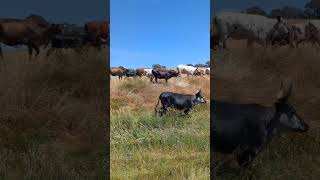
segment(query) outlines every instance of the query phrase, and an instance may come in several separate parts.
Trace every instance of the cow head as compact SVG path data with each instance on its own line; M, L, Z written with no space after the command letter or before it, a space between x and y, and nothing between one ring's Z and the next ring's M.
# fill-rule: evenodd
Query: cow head
M203 97L201 93L201 89L197 91L195 95L196 97L194 101L195 104L206 103L206 101L204 97Z
M288 98L290 97L292 90L292 84L287 94L285 95L284 95L282 87L277 98L277 100L275 104L276 110L279 115L279 125L276 129L280 132L292 131L303 132L307 131L309 127L308 126L300 117L297 113L296 111L290 103L289 105Z
M171 70L167 71L169 72L171 77L178 77L179 75L179 71Z
M277 22L274 26L275 29L281 34L288 34L289 32L289 27L287 23L282 17L278 16L277 17Z

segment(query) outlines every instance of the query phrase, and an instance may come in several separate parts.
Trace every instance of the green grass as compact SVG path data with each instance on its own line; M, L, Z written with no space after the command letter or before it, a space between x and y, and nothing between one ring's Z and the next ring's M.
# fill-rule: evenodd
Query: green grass
M190 118L179 116L179 113L161 117L155 117L154 112L150 110L146 110L142 108L140 112L132 112L129 110L119 110L117 105L111 105L111 120L111 179L209 179L209 106L197 106L192 113Z

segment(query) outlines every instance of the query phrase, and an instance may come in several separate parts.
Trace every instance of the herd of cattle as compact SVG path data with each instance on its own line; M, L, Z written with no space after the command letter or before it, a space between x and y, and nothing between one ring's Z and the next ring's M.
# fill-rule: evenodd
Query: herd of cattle
M149 77L152 83L154 78L156 83L157 81L158 83L158 79L165 79L167 83L170 78L175 77L181 76L181 74L186 74L187 76L191 75L192 76L199 76L210 75L210 68L208 67L205 68L201 67L196 67L185 65L178 65L177 68L173 69L169 68L138 68L135 70L131 71L128 69L121 67L112 67L110 71L110 75L113 76L118 76L120 80L123 77L134 77L138 76L140 77L144 76Z
M87 23L83 26L79 26L70 24L58 24L50 23L42 17L38 15L31 15L24 19L0 19L0 43L10 46L20 46L22 45L27 46L29 53L29 59L32 55L34 49L36 53L35 56L37 56L40 52L40 48L42 45L46 49L50 44L50 48L47 52L47 55L51 55L49 54L57 49L68 48L72 48L88 46L93 46L99 49L103 46L107 46L109 43L109 21L92 21ZM0 55L3 59L3 54L0 46Z
M217 48L221 50L227 48L226 42L229 38L237 40L247 40L247 46L254 44L252 43L257 43L265 47L269 46L280 45L278 46L286 45L290 45L290 47L298 47L299 44L303 43L311 43L314 45L320 45L320 20L303 20L299 23L298 20L286 20L278 16L277 19L273 19L265 17L265 16L241 13L233 12L221 12L211 19L211 26L210 33L211 43L210 45L212 49L216 50Z

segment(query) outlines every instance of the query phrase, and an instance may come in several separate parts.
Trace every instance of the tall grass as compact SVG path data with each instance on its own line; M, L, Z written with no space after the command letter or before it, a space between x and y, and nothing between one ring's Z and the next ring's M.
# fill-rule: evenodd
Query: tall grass
M182 78L170 79L168 83L153 84L147 79L141 78L123 80L111 79L111 173L111 179L209 179L209 105L201 105L195 108L189 118L180 115L179 112L171 112L170 115L162 117L155 117L154 112L154 108L158 100L159 94L164 91L194 94L196 90L201 88L205 97L209 98L209 77L189 78L186 77Z
M217 169L218 173L217 179L249 179L250 177L254 179L280 179L284 180L288 179L318 179L320 176L319 165L320 167L320 110L320 97L319 93L320 87L320 71L319 50L311 47L303 47L296 49L291 49L287 47L265 49L259 48L250 49L232 48L229 52L221 53L214 52L213 59L216 55L220 57L214 60L215 66L213 73L213 81L214 85L213 94L213 98L224 101L238 103L256 103L268 106L272 106L280 87L282 79L286 88L291 81L293 87L293 91L289 100L295 108L300 116L310 125L310 129L307 133L295 134L293 133L281 138L275 138L257 158L250 169L246 171L242 171L233 163L224 166ZM225 159L226 155L216 154L214 156L217 161Z
M5 53L4 65L0 72L0 145L0 175L1 179L105 179L106 158L105 151L105 137L104 128L106 124L106 113L105 109L106 99L107 79L105 74L106 58L110 52L104 51L98 53L91 49L86 56L67 51L47 58L41 54L39 58L29 61L25 52Z

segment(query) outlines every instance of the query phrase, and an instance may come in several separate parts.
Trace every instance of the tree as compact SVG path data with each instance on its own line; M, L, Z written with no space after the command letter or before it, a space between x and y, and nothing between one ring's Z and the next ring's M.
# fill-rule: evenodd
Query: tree
M289 6L284 6L281 10L283 19L284 18L291 19L304 18L304 11L301 9L295 7Z
M118 66L118 68L122 69L126 69L122 66Z
M194 66L191 64L187 64L187 66Z
M267 14L265 11L260 8L256 6L251 7L247 8L245 12L248 14L255 14L259 15L266 16Z
M161 68L161 65L159 64L154 64L152 65L153 69L160 68Z
M210 66L210 61L207 61L206 64L208 66Z
M268 17L275 18L279 16L287 19L291 19L304 18L305 16L305 14L303 10L292 6L285 6L280 9L273 9Z
M272 9L269 15L270 18L275 18L279 16L282 16L282 13L281 9Z
M305 8L304 14L309 18L319 18L320 16L320 1L316 0L312 0L308 3L306 3Z

